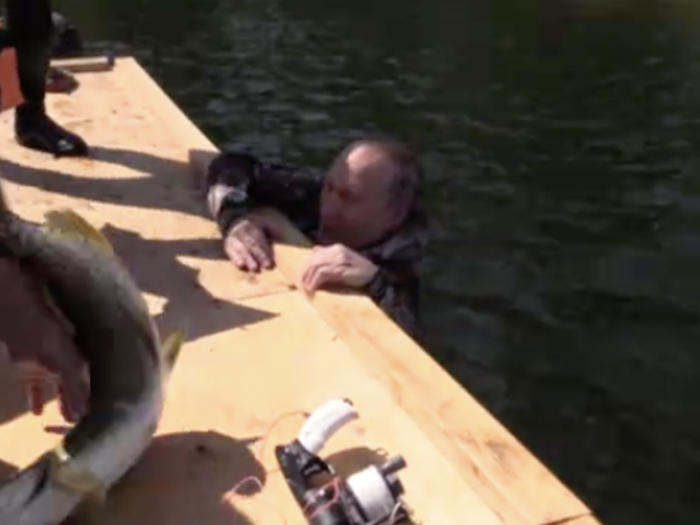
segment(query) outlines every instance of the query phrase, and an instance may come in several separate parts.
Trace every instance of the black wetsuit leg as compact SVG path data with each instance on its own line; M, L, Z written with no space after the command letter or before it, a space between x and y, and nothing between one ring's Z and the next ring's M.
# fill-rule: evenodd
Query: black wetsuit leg
M88 154L88 147L82 138L56 124L45 112L46 79L51 56L53 25L50 0L5 0L7 21L10 38L16 50L19 82L25 102L16 109L15 122L15 132L17 140L23 146L51 153L57 156L83 156Z

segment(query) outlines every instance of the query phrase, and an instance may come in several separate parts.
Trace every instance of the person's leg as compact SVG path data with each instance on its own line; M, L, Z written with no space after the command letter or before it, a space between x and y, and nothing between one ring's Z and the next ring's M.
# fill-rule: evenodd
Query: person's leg
M7 22L12 41L16 49L18 74L21 89L25 102L16 109L15 131L18 142L23 146L51 153L58 156L87 156L88 148L84 140L77 135L66 130L57 124L47 115L44 102L46 91L46 77L49 66L52 43L53 24L49 0L6 0Z

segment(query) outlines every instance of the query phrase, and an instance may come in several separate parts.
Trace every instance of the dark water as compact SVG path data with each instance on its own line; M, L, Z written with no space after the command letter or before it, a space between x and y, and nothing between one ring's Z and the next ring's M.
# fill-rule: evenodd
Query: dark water
M692 502L700 480L700 149L700 8L687 1L569 0L431 0L293 0L122 0L118 2L73 0L60 4L97 46L116 46L135 53L183 108L220 145L248 145L267 157L325 164L345 141L372 129L398 134L423 149L429 173L428 194L438 226L426 270L424 312L433 354L598 513L606 524L700 524L700 503Z

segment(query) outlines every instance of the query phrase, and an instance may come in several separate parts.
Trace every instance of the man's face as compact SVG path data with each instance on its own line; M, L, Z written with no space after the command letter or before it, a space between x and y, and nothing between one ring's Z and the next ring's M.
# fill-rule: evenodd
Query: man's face
M321 218L320 239L321 243L341 243L351 248L358 249L378 239L397 224L396 208L391 201L390 186L394 176L392 163L380 149L361 144L349 152L342 152L335 160L326 176L321 197Z

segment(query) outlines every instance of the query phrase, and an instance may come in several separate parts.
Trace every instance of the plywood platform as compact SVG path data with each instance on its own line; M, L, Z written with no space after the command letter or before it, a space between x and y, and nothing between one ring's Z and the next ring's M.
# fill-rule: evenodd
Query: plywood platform
M21 216L38 221L48 209L69 206L103 229L135 276L164 331L183 325L190 337L171 382L165 413L158 434L142 462L116 487L105 508L86 521L97 524L178 524L301 525L305 521L276 468L272 447L292 439L302 423L296 411L309 411L335 395L353 399L361 419L338 432L323 451L341 471L351 472L377 460L382 450L405 457L409 467L400 473L416 523L443 525L544 525L585 519L586 523L596 523L589 510L439 366L365 297L320 293L311 299L294 288L308 249L305 239L280 217L288 238L275 248L279 269L259 276L243 275L223 259L215 225L204 213L200 173L216 149L171 102L132 58L118 59L113 70L79 73L80 89L71 95L54 95L50 101L51 113L58 121L82 134L95 148L92 160L58 160L17 147L12 140L11 113L0 116L0 169L10 201ZM0 384L7 387L0 397L0 476L24 465L59 439L64 429L54 406L42 419L26 414L5 366ZM252 481L241 487L241 496L226 498L229 489L251 475L262 483L262 491Z

